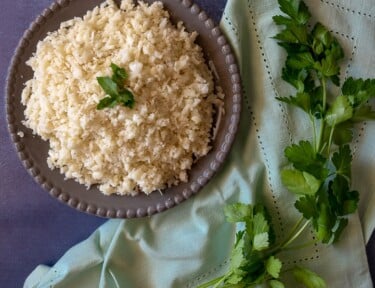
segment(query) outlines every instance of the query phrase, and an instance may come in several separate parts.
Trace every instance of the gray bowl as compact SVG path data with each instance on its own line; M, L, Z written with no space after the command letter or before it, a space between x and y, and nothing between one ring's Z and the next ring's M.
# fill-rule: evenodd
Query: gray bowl
M6 89L7 99L7 117L9 130L19 156L24 166L38 183L52 196L72 207L82 211L102 217L115 218L129 218L150 216L175 206L194 195L209 181L222 165L229 151L235 136L239 122L241 106L241 88L239 71L232 50L225 37L207 14L189 0L162 0L163 4L170 14L173 22L183 21L188 31L197 31L199 35L196 42L203 48L206 57L215 67L219 82L225 94L224 107L225 113L217 123L216 135L213 141L213 149L193 166L189 174L189 181L164 190L163 193L155 192L148 195L142 194L135 196L104 195L95 186L89 189L73 180L66 180L57 169L53 170L49 169L46 162L49 144L38 137L33 135L31 130L22 125L24 108L20 101L24 83L34 75L31 68L25 64L35 50L37 42L45 37L48 32L57 30L62 22L77 16L81 16L104 0L81 1L77 0L58 0L48 8L35 20L24 34L14 54L9 70ZM24 132L24 137L17 136L20 131Z

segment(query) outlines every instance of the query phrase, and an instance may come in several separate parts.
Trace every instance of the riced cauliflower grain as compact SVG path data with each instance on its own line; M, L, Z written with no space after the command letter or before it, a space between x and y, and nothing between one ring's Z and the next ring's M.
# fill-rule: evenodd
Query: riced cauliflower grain
M181 22L174 26L169 19L169 15L160 2L154 2L151 6L139 1L136 6L132 1L123 0L119 9L113 1L108 1L88 12L85 16L64 22L57 31L51 33L43 40L38 43L36 52L27 63L34 70L34 78L27 82L22 94L22 102L25 106L25 125L50 143L47 162L51 169L57 168L68 178L72 178L89 187L95 183L104 194L134 195L141 191L147 194L188 180L188 172L194 160L208 154L213 112L213 103L219 99L215 95L212 75L204 60L201 48L194 42L198 33L188 33ZM135 104L133 109L121 106L97 111L96 106L105 95L95 77L111 74L110 63L125 68L129 75L126 85L134 94Z

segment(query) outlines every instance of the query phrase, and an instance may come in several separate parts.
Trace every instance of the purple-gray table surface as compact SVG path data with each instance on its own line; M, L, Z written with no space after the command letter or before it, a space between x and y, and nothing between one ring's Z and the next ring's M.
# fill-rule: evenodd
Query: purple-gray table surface
M39 264L53 265L69 248L85 239L99 226L107 220L79 212L57 201L50 196L36 184L23 167L16 153L8 133L6 120L5 103L5 81L10 61L17 44L23 33L40 12L51 4L53 0L2 0L0 11L0 88L2 93L0 97L0 215L0 287L5 288L22 287L24 281L28 274ZM217 23L220 19L226 0L195 0ZM375 266L375 235L367 247L370 266L374 271Z

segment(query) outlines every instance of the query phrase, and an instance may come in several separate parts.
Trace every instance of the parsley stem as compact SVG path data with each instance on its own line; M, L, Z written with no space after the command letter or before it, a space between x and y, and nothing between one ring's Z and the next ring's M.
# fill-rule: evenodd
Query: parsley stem
M321 144L322 140L324 131L325 122L324 119L321 119L320 124L320 128L319 135L316 147L316 151L318 152L321 150L322 142Z
M283 241L285 242L282 242L280 246L284 246L284 243L288 241L288 239L292 238L292 237L295 233L299 226L300 226L304 219L304 217L301 217L292 228L289 233L289 235L285 238L287 239Z
M293 246L286 247L282 250L296 250L304 248L315 244L319 242L318 240L313 240L302 244Z
M200 285L196 288L201 288L216 287L224 281L225 277L226 276L222 276Z
M304 219L304 217L301 217L295 224L291 229L288 235L285 239L284 241L283 241L279 244L273 249L270 252L270 254L276 254L282 251L285 246L285 243L289 242L290 239L293 238L299 226L300 226Z
M281 247L281 249L284 249L291 243L300 236L300 235L304 230L310 223L310 220L307 220L301 228L288 240L287 238L287 240Z
M313 148L314 146L316 150L317 145L317 133L316 124L315 117L310 113L309 112L309 117L312 124L313 132ZM318 151L314 151L316 152Z
M327 146L327 143L325 142L320 149L320 151L318 151L318 153L323 154L323 153ZM328 148L328 151L331 151L329 149L331 148Z
M329 137L328 145L327 150L327 154L329 155L331 148L332 141L334 129L335 129L335 125L332 125Z
M322 102L322 117L323 117L320 122L320 128L319 137L317 142L316 151L320 151L321 146L324 132L325 125L325 121L324 119L326 110L327 96L326 83L326 79L327 78L323 77L321 79L321 84L323 92L321 93L323 94L322 97L323 97Z

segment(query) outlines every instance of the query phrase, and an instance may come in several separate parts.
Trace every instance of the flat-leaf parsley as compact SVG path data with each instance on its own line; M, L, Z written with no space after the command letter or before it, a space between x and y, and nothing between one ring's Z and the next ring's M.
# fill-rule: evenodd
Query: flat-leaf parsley
M125 81L128 77L128 76L124 68L121 68L115 64L111 62L111 68L113 73L112 77L105 76L101 77L97 77L97 81L104 91L108 96L100 100L97 106L97 110L101 110L105 108L111 108L119 104L121 104L126 107L133 108L135 102L134 97L132 93L129 89L125 87Z
M286 14L273 17L275 24L284 28L274 37L287 52L287 56L281 77L295 88L295 95L276 98L279 100L303 110L311 121L312 133L312 141L302 140L287 147L284 152L288 163L280 172L282 182L287 189L296 195L295 208L303 215L280 242L276 244L271 221L265 206L259 205L249 205L238 203L226 206L224 210L228 222L245 223L245 229L237 232L234 246L231 253L229 269L226 274L198 287L234 287L239 288L252 287L265 282L272 288L285 288L281 278L283 273L292 272L294 279L308 288L326 288L326 283L322 278L308 269L298 266L285 270L276 255L285 250L300 249L320 241L329 244L338 241L343 230L348 224L348 215L356 211L359 200L359 192L351 189L351 170L352 154L349 144L353 138L353 129L356 122L375 119L375 111L368 101L375 97L375 79L357 79L349 78L345 80L338 95L328 97L328 86L340 86L340 62L344 57L343 50L335 37L320 23L310 26L309 22L311 15L305 3L299 0L278 0L280 10ZM315 231L316 236L314 241L295 246L290 246L308 226Z

